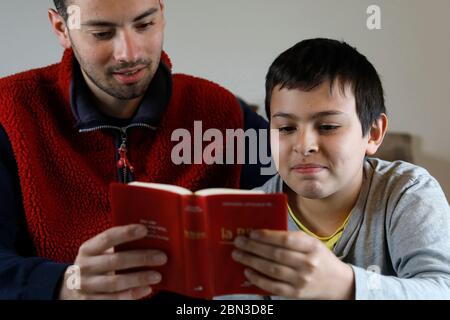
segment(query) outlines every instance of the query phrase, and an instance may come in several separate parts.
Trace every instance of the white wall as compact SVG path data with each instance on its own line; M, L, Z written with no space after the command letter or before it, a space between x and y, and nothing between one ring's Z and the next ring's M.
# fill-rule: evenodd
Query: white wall
M189 73L216 81L248 101L262 106L264 98L264 78L270 64L277 55L300 40L312 37L327 37L344 40L357 47L375 66L381 75L385 89L390 119L390 130L409 132L415 137L414 154L418 163L426 168L439 180L449 198L450 192L450 107L447 95L450 91L450 23L448 19L450 12L450 1L446 0L290 0L166 0L168 21L165 48L171 57L176 72ZM0 4L0 76L43 65L60 60L61 51L49 28L46 16L46 8L52 4L49 0L23 0L7 1L3 0ZM369 31L366 26L366 8L372 4L380 5L382 12L382 30Z

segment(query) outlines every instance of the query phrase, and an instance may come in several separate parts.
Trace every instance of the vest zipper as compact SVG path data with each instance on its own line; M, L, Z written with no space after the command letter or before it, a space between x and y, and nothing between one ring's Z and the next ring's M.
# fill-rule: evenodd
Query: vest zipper
M120 146L117 151L118 153L118 159L116 163L116 166L119 171L119 181L124 183L128 183L129 177L134 172L134 168L131 164L127 156L128 149L127 142L128 137L127 132L128 129L134 127L143 127L151 129L156 131L156 127L141 123L137 124L132 124L125 127L109 126L110 125L99 126L87 129L80 129L79 132L82 133L92 132L105 129L111 129L120 131L121 137L121 142ZM122 177L124 180L120 181Z
M130 172L130 174L134 172L134 167L133 167L128 159L127 154L127 135L126 130L122 130L121 132L122 142L118 150L119 156L119 160L117 161L117 165L116 165L119 170L122 170L123 176L123 180L125 183L128 182L128 169Z

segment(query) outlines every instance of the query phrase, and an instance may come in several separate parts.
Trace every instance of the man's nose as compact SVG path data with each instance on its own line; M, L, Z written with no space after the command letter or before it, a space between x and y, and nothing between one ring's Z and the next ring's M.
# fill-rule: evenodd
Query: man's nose
M122 31L116 41L115 46L114 57L116 61L123 62L133 62L138 60L140 52L139 51L140 45L130 32L126 31Z
M294 151L301 154L301 155L306 156L316 153L319 151L318 140L316 134L310 130L305 129L303 130L298 130L296 140L296 142L294 146Z

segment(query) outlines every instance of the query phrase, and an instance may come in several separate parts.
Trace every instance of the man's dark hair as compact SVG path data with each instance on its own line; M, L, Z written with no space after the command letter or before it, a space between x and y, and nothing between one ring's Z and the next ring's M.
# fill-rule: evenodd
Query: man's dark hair
M266 97L265 104L267 116L270 122L270 103L273 91L276 86L289 89L299 89L305 91L311 90L328 80L333 87L334 81L339 80L341 92L345 92L345 86L350 85L356 100L356 110L362 126L363 136L368 133L373 123L386 111L382 85L378 73L370 62L354 48L344 42L328 39L317 38L302 41L280 55L271 66L266 77Z
M67 10L67 0L54 0L54 4L58 13L62 16L65 21L67 21L68 17Z

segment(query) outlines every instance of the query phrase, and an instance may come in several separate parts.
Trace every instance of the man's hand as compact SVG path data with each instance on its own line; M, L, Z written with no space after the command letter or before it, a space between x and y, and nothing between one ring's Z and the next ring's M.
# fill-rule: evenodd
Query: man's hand
M249 267L245 270L245 275L252 284L275 295L298 299L354 299L354 276L352 268L338 259L325 245L318 240L309 236L303 232L288 232L264 230L259 230L251 233L250 238L244 237L236 237L235 244L239 250L235 250L232 255L233 259Z
M138 250L113 253L112 250L114 246L142 238L147 235L147 228L142 225L129 225L109 229L88 240L81 245L74 264L79 269L80 281L80 289L70 289L67 284L70 273L66 271L59 296L60 299L141 299L151 294L151 285L161 282L161 275L154 271L145 271L123 274L115 274L115 271L138 267L160 266L167 262L167 256L162 252L154 250Z

